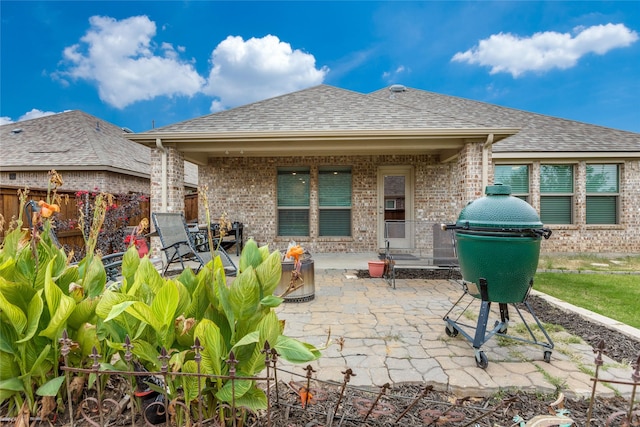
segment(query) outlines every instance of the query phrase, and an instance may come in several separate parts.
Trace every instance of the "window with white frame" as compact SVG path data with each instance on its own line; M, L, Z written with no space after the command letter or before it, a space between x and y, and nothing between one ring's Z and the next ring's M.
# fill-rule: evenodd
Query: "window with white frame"
M540 213L541 221L546 224L571 224L573 220L574 177L574 170L573 165L546 165L542 164L540 168Z
M511 188L512 195L528 202L530 194L529 187L529 165L496 165L494 169L494 183L499 183L510 186Z
M318 171L318 192L319 224L318 231L320 236L352 236L351 218L352 196L352 181L351 168L347 167L320 167Z
M278 222L278 236L309 236L310 184L309 186L310 175L309 168L278 168L277 177Z
M619 164L587 164L586 169L586 224L617 224L619 220L618 210L619 188Z

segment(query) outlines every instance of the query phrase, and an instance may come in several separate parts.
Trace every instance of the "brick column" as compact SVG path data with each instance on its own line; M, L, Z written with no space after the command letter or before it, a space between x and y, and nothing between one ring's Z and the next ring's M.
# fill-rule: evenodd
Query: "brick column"
M184 212L184 156L175 147L165 147L165 149L155 148L151 150L150 195L150 205L151 213L158 212ZM153 238L151 242L151 250L154 255L159 255L160 242L158 238ZM156 230L150 217L150 221L151 231ZM166 192L162 187L166 181Z
M482 158L483 142L472 142L466 144L460 152L457 163L459 181L457 197L460 203L460 209L470 202L484 195L484 190L482 187Z

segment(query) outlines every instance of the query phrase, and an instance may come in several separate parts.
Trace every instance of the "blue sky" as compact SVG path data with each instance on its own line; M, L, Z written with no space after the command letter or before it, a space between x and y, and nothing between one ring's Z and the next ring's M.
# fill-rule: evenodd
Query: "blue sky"
M396 84L640 133L640 4L636 1L463 2L399 1L389 2L233 1L0 1L0 125L76 108L133 131L139 132L321 84L367 93Z

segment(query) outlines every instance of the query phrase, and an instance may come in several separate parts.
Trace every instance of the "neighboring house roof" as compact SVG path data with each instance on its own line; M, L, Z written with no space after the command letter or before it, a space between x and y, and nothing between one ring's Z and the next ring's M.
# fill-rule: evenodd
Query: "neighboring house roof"
M490 133L496 141L517 133L517 128L501 126L489 126L463 117L431 112L428 116L419 108L394 102L326 85L314 87L140 133L127 135L129 139L153 147L158 137L166 145L175 146L190 161L206 164L208 156L236 155L247 156L289 156L294 152L299 155L412 154L443 154L448 157L457 152L470 139L485 141Z
M368 95L374 98L417 108L429 115L436 114L458 117L465 117L469 120L483 124L488 127L500 126L521 128L520 132L493 145L494 157L499 157L500 153L513 152L554 152L588 152L610 152L614 153L633 152L640 153L640 134L554 117L528 112L472 100L420 90L408 88L399 92L391 92L387 89L381 89Z
M53 168L61 170L102 170L148 178L150 173L150 152L148 148L132 142L125 137L125 132L119 127L81 111L76 110L0 126L0 166L3 170L22 171L49 170Z

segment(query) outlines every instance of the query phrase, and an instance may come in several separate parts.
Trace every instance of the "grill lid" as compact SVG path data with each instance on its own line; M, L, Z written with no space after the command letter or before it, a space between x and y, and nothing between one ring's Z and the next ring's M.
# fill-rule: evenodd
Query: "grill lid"
M455 228L460 229L495 231L521 231L528 230L533 231L537 234L542 234L541 230L543 225L535 209L525 201L511 195L511 187L497 183L493 185L487 186L485 192L486 196L470 202L460 213Z

